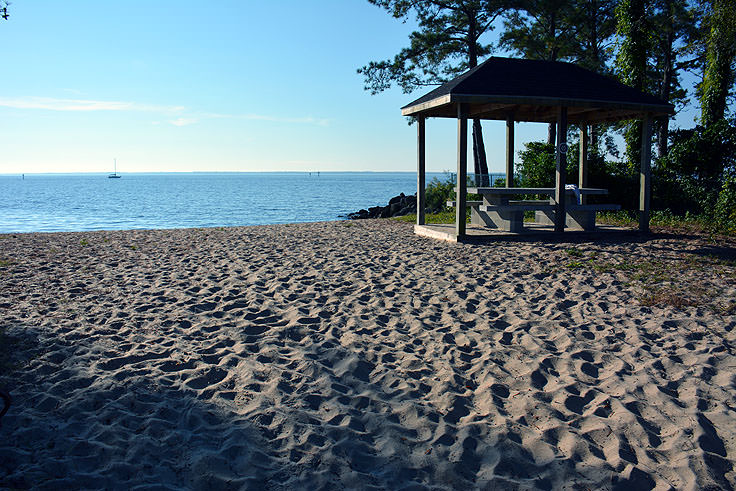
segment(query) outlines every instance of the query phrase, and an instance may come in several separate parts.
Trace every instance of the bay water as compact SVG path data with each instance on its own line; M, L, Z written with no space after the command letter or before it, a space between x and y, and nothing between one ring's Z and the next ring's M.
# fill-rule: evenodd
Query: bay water
M126 173L119 179L109 179L106 174L48 174L0 175L0 233L215 227L307 222L345 219L345 215L363 208L386 205L390 198L403 192L408 195L416 193L416 172L382 173L336 172L284 173ZM427 183L434 177L444 180L446 175L427 173Z

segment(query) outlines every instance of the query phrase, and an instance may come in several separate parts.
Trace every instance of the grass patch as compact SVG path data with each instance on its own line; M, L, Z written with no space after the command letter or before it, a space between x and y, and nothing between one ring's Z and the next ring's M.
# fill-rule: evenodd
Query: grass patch
M613 269L608 265L604 263L604 264L597 263L593 262L591 266L596 272L601 273L608 273L613 272Z
M714 235L722 234L722 231L716 230L714 222L712 218L705 215L692 215L688 213L684 216L679 216L675 215L668 210L653 210L650 214L650 227L657 228L679 233L694 233L713 236ZM598 212L596 220L599 223L609 225L634 228L638 226L638 212L630 210L621 210L613 212ZM731 233L727 235L734 236L736 234Z
M702 270L707 267L715 265L728 267L732 268L736 268L736 259L722 258L712 254L706 255L690 255L685 258L686 263L690 266L696 267Z
M410 214L408 215L393 217L391 219L399 222L408 223L416 223L416 214Z
M13 265L13 261L10 260L0 259L0 267L9 267L12 263Z
M638 260L625 259L619 262L611 262L598 260L597 256L591 256L585 261L572 261L566 266L571 269L586 267L590 268L598 273L617 273L624 276L623 283L628 286L637 287L642 293L637 297L642 306L671 306L678 309L694 306L709 306L718 312L725 313L736 311L736 302L718 303L717 295L696 280L688 281L688 272L703 271L703 263L708 262L709 258L687 258L684 263L676 264L660 260ZM712 261L711 265L718 262Z
M662 286L657 286L650 283L645 283L644 285L646 292L639 298L639 302L645 306L661 306L668 305L680 309L687 307L705 305L709 306L718 312L725 313L734 309L736 305L732 303L726 306L713 302L713 297L712 292L700 285L687 285L684 289L674 283L670 285Z
M89 244L88 240L85 239L81 239L80 241L80 245L84 247L84 246L88 246Z
M607 225L626 227L634 227L638 226L638 219L632 212L621 210L623 211L603 212L599 212L596 218L596 222Z
M707 232L713 230L712 220L704 216L696 216L688 213L683 217L674 215L668 210L662 211L652 211L650 218L650 224L651 226L690 232Z
M644 284L654 284L668 282L672 281L669 267L660 261L653 261L651 262L644 262L634 265L631 270L631 278Z
M696 306L701 303L696 300L683 296L682 293L674 289L655 289L644 294L639 300L642 306L654 306L669 305L676 308L681 309L692 306Z
M572 257L581 257L583 256L583 252L576 248L570 248L566 250L567 254Z

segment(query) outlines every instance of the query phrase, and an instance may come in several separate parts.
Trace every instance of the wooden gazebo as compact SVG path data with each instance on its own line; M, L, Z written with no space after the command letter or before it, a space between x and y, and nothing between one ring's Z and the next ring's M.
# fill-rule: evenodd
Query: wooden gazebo
M466 234L467 158L467 119L506 120L507 135L506 162L506 186L512 184L514 149L514 122L557 123L556 180L554 197L555 209L555 231L562 232L565 226L565 198L566 166L565 162L567 126L569 121L581 127L579 186L587 187L587 129L589 124L637 119L643 120L640 181L640 206L639 229L648 232L651 170L651 136L652 120L657 117L668 116L674 113L673 105L604 76L569 63L492 57L483 63L437 88L402 108L403 116L413 116L417 119L418 137L417 226L423 226L425 222L425 121L431 117L458 118L457 184L455 237L459 239Z

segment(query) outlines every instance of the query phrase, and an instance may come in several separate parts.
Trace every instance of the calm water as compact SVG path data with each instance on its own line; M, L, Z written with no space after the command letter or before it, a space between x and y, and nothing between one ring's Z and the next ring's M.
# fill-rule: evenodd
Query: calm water
M412 194L416 193L416 173L319 173L241 173L157 173L153 174L124 174L121 179L109 179L104 175L77 174L53 175L0 176L0 233L16 232L172 228L235 226L337 220L348 213L373 206L387 204L388 199L400 193ZM428 174L427 183L434 176L445 178L440 174Z

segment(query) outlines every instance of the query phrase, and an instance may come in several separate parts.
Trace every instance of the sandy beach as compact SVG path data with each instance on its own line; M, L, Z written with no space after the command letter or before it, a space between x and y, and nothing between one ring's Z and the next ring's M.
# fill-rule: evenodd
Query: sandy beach
M8 388L14 400L0 427L0 487L27 489L538 489L730 489L736 485L736 246L661 232L645 240L632 236L568 242L504 241L478 245L452 244L414 236L411 225L385 219L239 228L0 235L0 385Z

